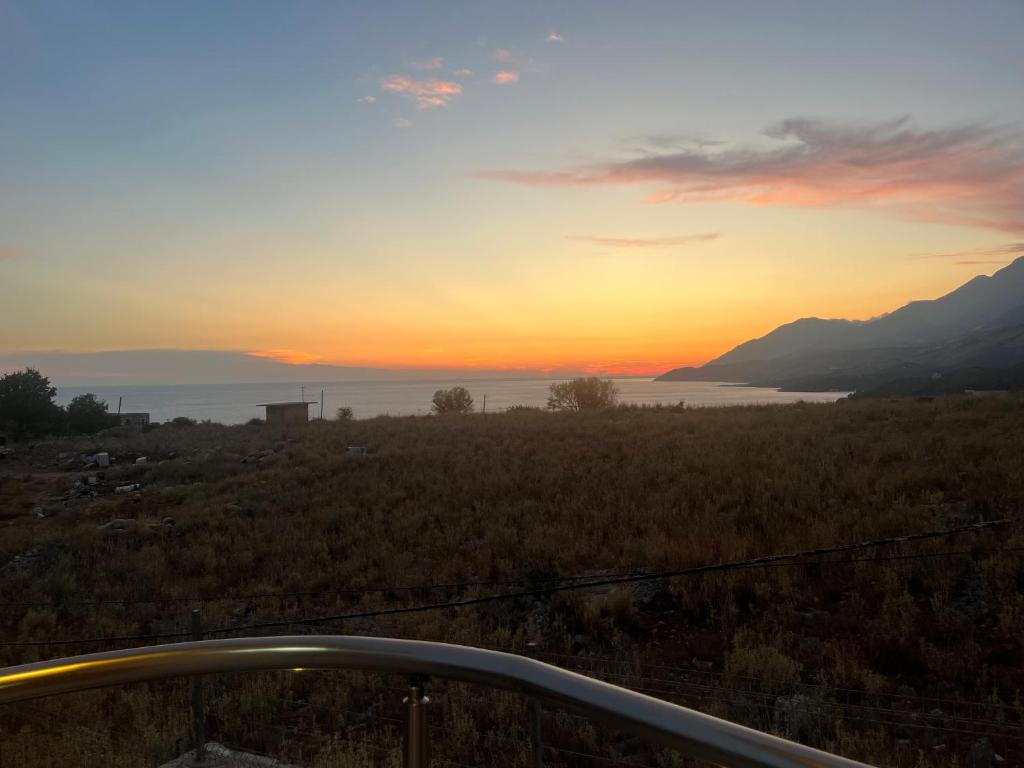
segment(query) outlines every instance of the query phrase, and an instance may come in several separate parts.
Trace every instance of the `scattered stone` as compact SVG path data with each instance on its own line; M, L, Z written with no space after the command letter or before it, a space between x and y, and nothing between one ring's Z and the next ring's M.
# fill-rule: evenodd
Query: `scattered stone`
M109 534L121 534L127 532L134 522L126 519L116 518L98 526L98 530L102 531Z
M348 446L346 450L346 455L354 457L364 457L368 455L368 448L365 446Z
M131 493L140 490L141 484L136 483L129 484L118 486L114 489L115 494L122 494Z
M93 455L92 459L96 466L107 468L110 464L110 458L109 453L105 452L99 452Z
M33 567L41 562L44 554L43 549L39 546L35 546L16 556L4 566L14 568L29 568Z
M136 458L134 463L138 465L141 464L145 464L148 462L148 458L145 456L141 456L137 458Z

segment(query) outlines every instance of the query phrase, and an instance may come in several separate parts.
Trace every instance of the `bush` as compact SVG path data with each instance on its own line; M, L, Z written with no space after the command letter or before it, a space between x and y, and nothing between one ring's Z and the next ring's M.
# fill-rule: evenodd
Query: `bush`
M437 390L434 394L432 400L432 411L437 414L461 414L473 412L473 398L465 387L457 386L447 390Z
M197 421L188 417L179 416L170 420L170 425L178 427L191 427L196 426Z
M351 420L355 417L353 411L351 407L344 406L338 408L336 412L337 419L341 421L346 421Z
M600 379L596 377L577 378L567 382L559 382L551 384L547 407L552 410L558 410L577 411L606 409L615 405L619 394L618 389L612 381Z

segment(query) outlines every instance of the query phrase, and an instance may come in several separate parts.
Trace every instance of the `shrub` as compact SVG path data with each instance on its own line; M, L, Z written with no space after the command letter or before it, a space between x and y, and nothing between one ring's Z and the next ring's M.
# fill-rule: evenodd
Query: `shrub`
M434 394L432 400L432 411L437 414L461 414L473 412L473 399L468 390L461 386L457 386L447 390L437 390Z
M340 421L345 421L352 420L354 417L353 409L350 407L344 406L338 408L336 412L337 418Z
M552 410L561 410L576 411L605 409L615 405L619 394L618 389L612 381L600 379L596 377L578 378L565 382L558 382L551 384L547 407Z

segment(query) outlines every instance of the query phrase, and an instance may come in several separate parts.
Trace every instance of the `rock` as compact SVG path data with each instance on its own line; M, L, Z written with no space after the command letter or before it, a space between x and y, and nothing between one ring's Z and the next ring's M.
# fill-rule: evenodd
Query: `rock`
M242 507L236 503L227 503L224 507L224 512L230 512L234 513L242 511Z
M134 492L140 490L141 485L137 483L133 483L115 487L114 492L117 494L125 494Z
M35 546L16 556L12 560L7 563L5 567L20 568L30 568L42 562L44 553L42 547Z
M364 457L368 455L368 448L365 446L348 446L346 450L346 455L356 457Z
M96 466L103 467L108 467L110 464L110 458L109 453L105 452L99 452L93 455L92 459Z
M967 768L992 768L996 763L996 755L993 747L988 738L982 738L974 743L969 750L966 761Z
M138 465L141 464L145 464L148 462L148 458L145 456L141 456L137 458L136 458L134 463Z
M116 518L98 526L98 530L108 534L121 534L125 533L134 526L135 521L120 518Z
M809 697L799 693L789 697L781 696L775 700L773 711L773 722L775 731L789 738L804 739L813 732L815 721L815 711L814 701Z
M671 606L673 600L669 585L669 580L664 578L645 581L639 581L632 584L633 600L640 606Z

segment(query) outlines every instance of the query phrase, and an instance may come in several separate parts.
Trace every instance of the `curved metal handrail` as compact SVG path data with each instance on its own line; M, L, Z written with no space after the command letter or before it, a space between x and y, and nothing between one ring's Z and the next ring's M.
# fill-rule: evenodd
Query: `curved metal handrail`
M187 642L91 654L0 669L0 704L124 683L209 673L293 669L346 669L438 677L516 691L551 702L677 750L689 756L723 765L757 768L866 768L864 764L827 753L534 660L512 654L434 642L347 636L280 636Z

